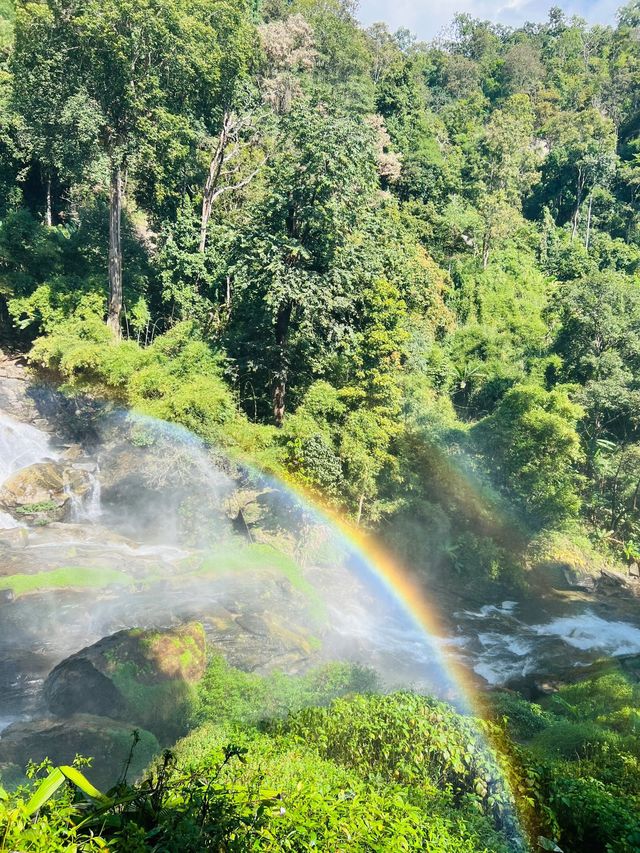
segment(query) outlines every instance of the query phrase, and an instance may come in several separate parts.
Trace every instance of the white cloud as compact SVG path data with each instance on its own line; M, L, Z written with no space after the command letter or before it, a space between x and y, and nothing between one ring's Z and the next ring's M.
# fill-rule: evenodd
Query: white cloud
M561 6L567 15L578 15L593 23L614 23L617 10L621 4L618 0L572 0L566 4L558 0L464 0L457 0L453 3L429 0L360 0L358 16L365 25L378 21L385 21L392 30L405 26L422 39L430 39L436 36L448 26L456 13L465 12L475 17L509 25L517 26L527 21L541 21L546 20L550 7Z

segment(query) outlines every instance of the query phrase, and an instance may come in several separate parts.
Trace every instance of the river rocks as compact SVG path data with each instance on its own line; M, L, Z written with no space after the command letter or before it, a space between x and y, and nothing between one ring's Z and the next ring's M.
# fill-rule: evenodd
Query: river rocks
M611 584L618 587L627 587L629 584L629 578L622 573L608 568L603 568L601 571L601 584Z
M567 565L562 567L563 576L567 584L571 588L593 593L596 589L597 579L592 573L578 567L572 567Z
M64 465L54 461L37 462L17 471L5 481L0 492L0 507L16 518L32 524L39 524L62 520L70 516L74 503L81 501L91 487L92 481L88 472Z
M582 666L568 665L564 666L558 665L556 671L552 674L531 673L517 678L512 678L504 685L507 689L515 691L530 701L537 701L556 692L566 686L613 673L623 672L631 681L640 682L640 654L630 654L611 658L602 658Z
M35 721L14 723L2 732L0 739L0 771L3 775L12 770L14 774L22 772L30 760L37 764L47 758L55 765L72 763L76 755L93 758L92 766L82 771L99 788L106 790L116 783L122 774L132 746L132 725L103 717L84 714L75 714L65 719L43 719ZM138 730L139 740L133 752L133 756L128 775L130 781L141 773L160 749L156 738L148 732Z
M23 549L27 547L29 536L28 531L25 527L19 526L4 529L0 528L0 549L5 548L14 548Z
M193 623L175 629L160 631L127 630L110 636L66 659L51 672L44 685L44 697L49 710L56 716L66 717L78 712L101 715L138 724L150 729L167 741L181 734L193 685L203 676L206 664L204 629L199 623Z

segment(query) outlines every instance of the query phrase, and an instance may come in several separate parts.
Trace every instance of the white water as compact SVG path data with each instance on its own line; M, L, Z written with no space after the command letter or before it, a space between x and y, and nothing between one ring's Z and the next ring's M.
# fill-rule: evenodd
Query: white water
M48 458L56 458L50 447L49 436L45 433L30 425L17 421L0 410L0 485L4 482L10 475L20 469Z
M608 655L617 656L640 653L640 628L625 622L610 622L596 615L589 609L583 613L575 616L559 617L546 624L534 625L531 630L540 636L555 636L563 639L563 641L574 648L582 650L596 650Z
M49 458L55 458L55 454L51 449L48 435L42 431L30 425L17 421L0 410L0 486L15 472L25 467ZM13 517L6 513L0 512L0 529L14 528L19 525Z
M85 499L83 508L84 518L91 523L97 523L101 516L102 511L101 504L101 484L99 470L93 476L92 486L87 497Z
M598 615L588 608L578 613L556 617L544 622L530 624L518 618L518 606L516 602L503 602L502 605L485 605L477 611L464 611L456 615L464 625L465 635L446 642L453 652L460 651L463 659L471 662L473 670L490 684L496 686L533 673L547 670L552 672L559 666L579 666L602 656L617 657L627 655L640 654L640 627L624 621L610 621ZM576 651L585 655L576 659Z

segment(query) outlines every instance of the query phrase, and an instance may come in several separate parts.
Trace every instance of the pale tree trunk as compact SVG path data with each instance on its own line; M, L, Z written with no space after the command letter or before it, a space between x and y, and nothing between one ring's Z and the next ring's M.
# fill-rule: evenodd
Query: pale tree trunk
M482 255L482 259L483 269L487 268L489 260L491 247L491 240L489 234L485 234L483 240Z
M123 305L121 228L122 206L122 173L120 165L113 165L111 173L109 215L109 299L107 324L116 336L120 337L120 321Z
M228 182L228 178L239 170L228 170L230 161L240 154L239 130L243 125L242 119L230 113L225 113L221 130L214 150L211 157L209 169L203 192L200 229L199 251L204 254L206 247L208 226L215 201L225 192L235 192L247 186L258 174L267 161L266 155L252 172L236 182Z
M357 526L360 526L362 518L364 506L365 499L365 495L364 493L360 496L359 500L357 518Z
M52 183L51 178L49 175L46 180L46 196L45 219L45 225L50 228L52 225L53 218L52 209Z
M232 127L231 114L225 113L223 120L223 125L214 151L212 156L203 194L201 217L199 249L200 253L204 253L206 247L207 231L217 188L225 156L225 151Z
M588 212L586 228L585 247L587 250L589 249L590 237L592 214L592 205L593 197L592 192L589 196Z
M584 185L585 181L581 169L579 169L578 174L576 197L576 205L572 219L572 224L571 243L575 239L577 232L580 219L580 207L582 203Z

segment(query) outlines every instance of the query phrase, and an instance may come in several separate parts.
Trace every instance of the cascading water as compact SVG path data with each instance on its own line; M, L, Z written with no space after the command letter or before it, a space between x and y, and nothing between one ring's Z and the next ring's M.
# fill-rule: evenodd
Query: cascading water
M28 466L46 459L55 459L57 455L51 448L49 436L44 432L29 424L21 423L0 410L0 487L14 473ZM0 529L12 528L20 525L10 514L0 511Z
M11 474L18 470L47 458L55 458L56 454L51 450L49 436L44 432L29 424L21 423L0 410L0 484L6 480Z
M101 505L101 485L99 468L92 474L91 486L83 504L83 519L92 523L97 523L100 519L102 510Z

